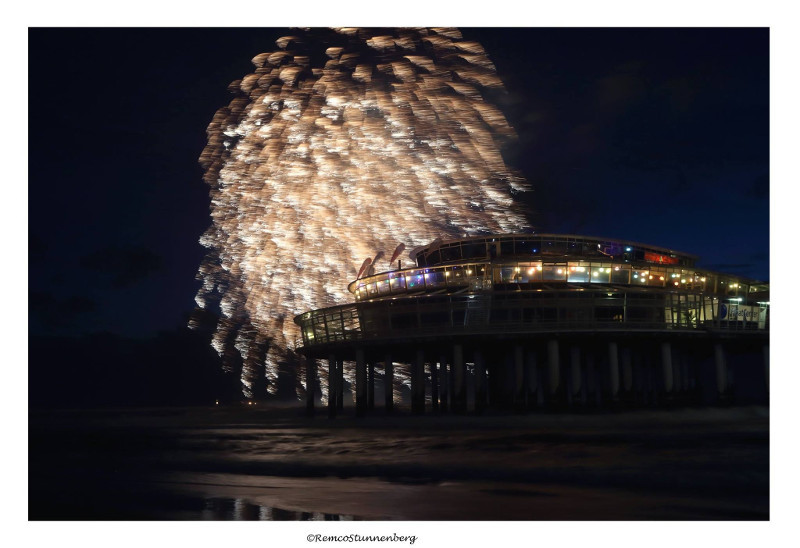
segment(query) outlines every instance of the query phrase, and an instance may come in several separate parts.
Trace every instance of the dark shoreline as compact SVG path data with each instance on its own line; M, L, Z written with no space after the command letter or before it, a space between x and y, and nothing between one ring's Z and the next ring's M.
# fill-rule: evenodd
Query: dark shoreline
M29 412L29 520L328 519L481 519L769 520L769 410L765 407L702 408L590 414L502 416L427 416L306 418L298 408L249 408L233 407L34 411Z

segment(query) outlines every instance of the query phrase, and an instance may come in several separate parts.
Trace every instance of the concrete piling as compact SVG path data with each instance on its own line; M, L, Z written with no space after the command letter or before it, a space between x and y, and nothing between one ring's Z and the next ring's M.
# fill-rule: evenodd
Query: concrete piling
M455 412L460 413L466 412L466 403L467 399L466 388L466 376L465 363L463 357L463 346L456 343L453 347L452 375L454 388L453 395L453 408Z
M336 407L338 412L342 412L344 408L344 362L341 358L336 361L335 375L336 393Z
M729 383L727 361L724 348L720 342L716 342L714 345L714 357L716 384L719 401L725 401L728 395L729 387Z
M480 351L476 351L474 356L475 366L475 411L478 413L482 413L485 409L488 403L487 398L487 388L486 363L483 355Z
M365 416L367 409L367 371L364 348L357 348L355 354L356 352L356 416Z
M315 400L317 384L317 361L314 359L305 359L306 367L306 414L312 417L315 413Z
M394 368L391 354L387 353L384 358L384 402L385 412L388 414L392 413L394 405Z
M662 342L661 345L662 379L663 383L663 390L666 395L670 395L673 390L673 381L674 383L673 375L672 352L671 346L669 342Z
M619 380L619 371L618 348L617 343L611 340L608 344L608 373L609 379L610 397L612 401L617 401L618 399L620 383Z
M412 364L411 379L412 401L412 412L415 414L424 414L425 410L425 376L424 371L425 357L425 353L423 349L417 349L414 360Z
M549 395L551 399L555 399L561 382L560 377L559 344L557 340L552 339L547 342L548 366L548 372L549 382L548 386L549 390Z
M571 385L570 392L570 397L580 401L581 392L583 387L582 378L581 359L581 350L579 346L573 345L570 349Z
M375 364L373 360L369 360L367 363L367 410L374 410L375 404Z
M337 374L337 360L335 354L330 354L328 361L328 415L332 418L336 416L338 408L337 407L337 395L338 389Z
M450 383L450 377L447 364L448 362L446 354L441 354L439 360L440 409L442 412L446 412L451 409L449 400L451 393L449 389Z
M524 347L520 344L516 344L514 348L513 392L513 405L516 411L520 411L524 409L525 403L525 394L524 375L525 371L524 352Z
M622 386L622 390L629 395L633 387L633 373L631 351L630 347L626 346L622 348L621 357Z

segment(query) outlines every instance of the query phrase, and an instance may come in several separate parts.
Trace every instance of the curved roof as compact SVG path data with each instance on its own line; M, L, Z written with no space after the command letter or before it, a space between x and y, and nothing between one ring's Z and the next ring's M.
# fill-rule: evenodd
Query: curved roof
M619 248L623 250L633 252L634 250L647 252L679 258L692 264L697 260L698 256L668 248L628 240L571 234L535 233L530 234L518 233L510 233L506 234L491 234L470 236L443 241L438 238L426 246L420 246L411 250L409 257L415 261L420 254L427 255L439 249L465 243L483 241L492 242L514 240L527 240L538 239L572 243L595 244L599 247Z

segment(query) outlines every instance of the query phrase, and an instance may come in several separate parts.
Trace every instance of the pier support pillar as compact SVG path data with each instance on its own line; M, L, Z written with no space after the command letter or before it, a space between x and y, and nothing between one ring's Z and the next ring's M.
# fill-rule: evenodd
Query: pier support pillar
M458 413L464 413L466 410L466 376L465 363L463 357L463 347L459 344L454 344L453 349L452 374L454 382L453 399L453 410Z
M367 370L364 348L356 348L356 416L363 416L366 414L367 406Z
M557 339L552 339L548 341L547 349L548 357L549 396L553 399L555 399L560 383L560 372L559 349L559 345Z
M570 348L570 377L571 381L570 394L571 399L579 400L583 386L582 385L582 374L580 357L580 346L575 345Z
M633 386L633 374L631 350L628 346L622 348L621 358L622 380L622 389L629 394Z
M610 341L608 345L609 373L610 395L612 402L617 400L618 398L620 384L619 379L619 371L618 346L616 342Z
M714 355L717 389L719 398L724 401L728 394L728 379L727 362L724 349L721 343L714 343Z
M450 383L450 376L448 373L447 358L443 353L439 358L439 374L440 396L440 408L442 412L447 412L449 408L449 401L450 393L449 389Z
M673 387L673 376L672 353L670 342L662 342L661 347L661 352L662 370L664 391L667 395L671 394Z
M646 403L651 406L657 405L659 400L658 385L658 365L662 358L656 354L662 349L657 349L652 352L648 352L645 358L646 378Z
M586 349L584 359L586 376L585 384L586 388L585 392L587 402L591 400L591 405L598 407L602 405L603 392L602 387L602 376L596 363L596 357L594 349L590 347Z
M539 386L538 380L537 359L535 351L531 350L527 353L526 360L526 369L527 383L528 399L527 403L529 408L536 406L538 402Z
M328 414L330 418L335 417L338 409L337 404L338 399L337 364L336 356L330 353L328 361Z
M423 348L416 351L415 359L412 365L411 385L412 395L412 412L415 414L424 414L425 408L425 386L424 363L425 357Z
M684 393L688 394L691 388L691 376L689 364L690 356L689 352L683 352L681 356L681 369L682 389Z
M393 387L394 383L394 368L391 354L387 353L384 359L384 402L385 412L388 414L392 413L393 409L394 397Z
M337 360L336 363L335 377L336 391L336 407L339 412L342 412L344 408L344 364L343 360Z
M524 353L524 347L520 344L516 344L514 350L513 388L513 406L516 411L523 411L525 404L525 393L524 374L525 370Z
M483 413L487 405L487 386L486 365L484 355L479 351L475 351L474 359L475 363L475 411L478 413Z
M375 404L375 365L373 360L370 360L367 364L367 410L374 410Z
M681 364L683 352L679 345L672 348L673 377L673 391L676 396L680 397L683 390L683 378Z
M439 381L438 366L437 361L433 360L429 363L431 379L431 396L432 410L435 414L439 412Z
M317 363L316 359L307 359L304 360L306 365L306 412L308 416L314 416L315 412L315 400L317 384Z
M633 357L633 388L636 394L635 402L639 405L647 405L648 360L644 349L638 347Z

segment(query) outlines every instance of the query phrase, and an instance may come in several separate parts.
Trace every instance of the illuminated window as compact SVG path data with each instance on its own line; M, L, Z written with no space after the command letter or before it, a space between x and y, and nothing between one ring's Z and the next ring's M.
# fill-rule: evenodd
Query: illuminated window
M611 283L618 284L629 284L630 280L631 268L627 265L617 265L612 268L611 274Z
M568 277L568 281L578 283L589 282L590 278L590 269L584 265L580 263L569 263Z
M611 275L612 270L609 265L593 265L591 268L591 283L609 283Z
M543 264L542 277L543 281L565 281L567 276L567 264Z

